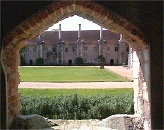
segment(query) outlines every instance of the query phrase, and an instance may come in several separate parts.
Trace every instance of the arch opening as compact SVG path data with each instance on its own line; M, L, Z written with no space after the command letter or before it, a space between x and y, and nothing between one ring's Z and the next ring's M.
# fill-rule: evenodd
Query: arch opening
M140 66L138 66L138 72L135 74L140 74L136 79L136 89L140 88L139 91L143 91L148 94L145 98L142 98L139 102L138 97L138 93L136 99L137 104L145 101L147 105L143 109L139 109L142 107L137 105L136 112L137 113L142 115L146 108L148 108L146 117L147 121L147 127L150 127L150 106L148 105L150 101L149 97L149 93L150 83L149 84L150 77L149 70L150 66L149 59L149 48L146 36L136 27L126 20L117 14L111 11L104 8L100 5L96 3L91 1L83 2L81 4L61 1L59 2L54 2L48 6L38 12L33 16L28 19L15 28L8 34L6 36L3 40L4 47L1 55L2 59L2 66L5 73L7 79L6 82L8 88L7 97L9 102L11 99L15 100L10 103L14 102L16 107L12 108L9 107L7 111L8 115L8 121L10 125L14 116L19 114L20 110L20 105L18 89L19 79L18 67L19 63L19 49L26 45L25 41L33 38L48 28L47 26L50 26L58 21L70 16L74 15L78 15L82 17L92 21L113 32L123 34L129 45L136 50L137 55L140 61ZM98 11L92 8L87 6L88 2L93 5L97 8L102 8ZM8 57L12 57L10 61L8 61ZM56 8L57 5L60 8ZM35 21L32 23L33 19ZM124 23L124 25L121 24Z
M33 64L33 60L29 60L29 65L32 66Z
M68 65L71 66L72 64L72 60L70 58L68 61Z
M114 60L112 58L110 61L110 65L113 66L114 64Z

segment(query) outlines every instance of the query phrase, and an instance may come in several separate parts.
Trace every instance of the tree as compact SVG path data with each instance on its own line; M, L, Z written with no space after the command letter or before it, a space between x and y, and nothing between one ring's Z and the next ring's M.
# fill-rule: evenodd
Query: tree
M22 57L24 56L20 56L20 66L22 66L26 65L26 62L24 58Z
M101 55L97 58L99 59L100 69L104 69L105 59L106 58L102 56L104 55Z
M20 49L19 53L24 53L25 51L25 47L24 47Z
M22 66L26 65L26 62L24 57L23 56L25 51L25 47L21 48L19 52L20 58L20 66Z

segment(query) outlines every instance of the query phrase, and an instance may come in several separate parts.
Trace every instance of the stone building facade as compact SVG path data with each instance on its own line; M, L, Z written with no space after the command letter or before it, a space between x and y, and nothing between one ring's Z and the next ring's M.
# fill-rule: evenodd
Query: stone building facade
M75 60L78 56L79 57L83 58L85 64L88 65L92 64L93 65L98 65L99 61L98 57L101 55L106 58L105 59L105 65L117 65L128 64L129 45L127 44L125 40L123 40L122 35L116 34L113 33L107 30L103 30L102 28L99 30L81 30L81 24L79 24L79 30L77 31L61 31L61 26L59 23L59 30L57 31L46 31L42 33L33 39L31 40L26 41L27 45L25 48L25 50L21 55L25 60L27 65L33 65L37 64L35 62L37 58L43 58L45 65L75 65Z

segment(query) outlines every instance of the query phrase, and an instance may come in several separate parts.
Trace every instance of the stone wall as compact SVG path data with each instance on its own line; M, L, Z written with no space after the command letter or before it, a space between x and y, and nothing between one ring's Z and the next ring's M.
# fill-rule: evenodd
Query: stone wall
M105 63L106 65L110 65L110 60L113 59L114 61L114 65L122 65L122 63L127 63L128 55L128 51L126 51L126 49L128 46L125 42L124 45L119 46L118 44L109 43L105 43L103 47L102 45L102 53L105 58ZM80 53L82 54L82 58L88 62L89 63L93 63L98 64L98 54L99 56L98 44L92 43L85 43L87 44L83 44L82 52L80 49ZM63 64L68 64L68 60L71 59L75 65L76 54L77 52L77 45L75 44L66 44L64 45L63 46ZM53 52L53 48L56 48L56 44L55 43L53 44L44 44L43 47L43 53L42 57L46 62L46 64L56 64L56 57ZM34 61L33 62L33 65L35 65L35 62L37 58L37 54L38 50L37 51L36 45L32 45L28 44L25 48L25 52L24 52L23 56L28 66L30 64L30 60ZM118 51L115 50L116 46L118 49ZM88 48L86 52L84 48ZM93 49L96 47L98 49ZM74 53L73 50L73 46L74 48ZM67 47L67 51L66 53L66 49ZM121 61L119 60L121 57ZM56 53L56 50L55 51Z
M144 120L143 124L145 129L149 129L151 127L150 114L150 109L149 88L149 82L146 82L145 76L146 77L151 76L146 74L148 74L149 66L147 65L145 65L145 71L147 68L147 73L146 71L143 75L143 70L141 68L141 63L147 61L145 57L145 59L140 58L140 61L138 57L142 55L139 55L140 52L134 52L133 55L133 67L134 87L134 108L135 114L137 114L141 116ZM148 54L147 52L143 52L146 53L146 57L148 58ZM149 51L148 49L147 51ZM138 55L136 54L138 53Z
M20 82L19 79L18 64L19 66L19 51L8 49L4 49L2 53L3 61L3 68L5 72L6 80L7 78L6 83L7 99L7 109L6 107L8 114L7 112L8 118L8 122L11 123L12 119L15 115L19 115L20 113L20 94L18 92L18 86Z

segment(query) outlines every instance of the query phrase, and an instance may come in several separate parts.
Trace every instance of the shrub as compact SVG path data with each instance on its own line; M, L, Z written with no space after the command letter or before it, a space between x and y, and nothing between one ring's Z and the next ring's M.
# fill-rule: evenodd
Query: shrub
M83 65L84 63L83 59L80 57L78 57L75 59L75 63L78 65Z
M105 62L105 57L102 55L101 55L98 57L99 61L100 64L104 64Z
M26 62L24 58L22 57L24 56L20 56L20 66L22 66L26 65Z
M103 69L104 69L105 59L106 58L102 56L104 55L100 55L98 58L99 60L100 68Z
M44 65L44 61L43 58L37 58L36 61L36 65Z
M84 96L79 96L76 94L72 95L70 95L54 97L49 98L45 96L44 97L38 96L33 97L22 95L21 96L21 101L22 109L21 114L25 115L32 114L39 114L48 118L55 119L103 119L111 115L116 114L132 114L134 113L133 106L133 98L132 94L112 95L113 96L107 95L99 95L83 97Z

